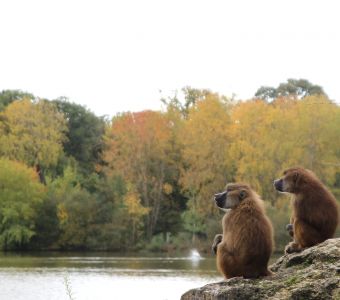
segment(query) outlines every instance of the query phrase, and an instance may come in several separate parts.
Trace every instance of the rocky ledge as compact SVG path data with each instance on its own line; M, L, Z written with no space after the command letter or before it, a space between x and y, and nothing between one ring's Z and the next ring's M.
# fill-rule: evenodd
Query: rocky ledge
M320 300L335 299L340 299L340 238L335 239L330 239L316 246L307 249L299 253L287 254L278 259L270 268L275 274L270 277L255 279L232 278L228 280L206 285L200 288L190 290L183 295L180 300L218 300L235 299L239 300L246 299L280 299L316 299Z

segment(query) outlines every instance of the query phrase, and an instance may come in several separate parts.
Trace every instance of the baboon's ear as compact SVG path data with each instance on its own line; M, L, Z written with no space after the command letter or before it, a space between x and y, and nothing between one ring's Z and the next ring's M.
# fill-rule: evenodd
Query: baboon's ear
M247 192L245 190L241 190L239 194L240 200L242 200L246 198L247 196Z

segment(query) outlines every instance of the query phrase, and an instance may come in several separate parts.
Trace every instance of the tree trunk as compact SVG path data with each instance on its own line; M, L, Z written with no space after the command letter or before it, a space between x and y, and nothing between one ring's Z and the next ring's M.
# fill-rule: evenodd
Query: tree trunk
M40 165L41 164L37 164L36 167L36 171L39 177L40 184L41 183L43 184L46 185L46 180L44 175L43 170Z

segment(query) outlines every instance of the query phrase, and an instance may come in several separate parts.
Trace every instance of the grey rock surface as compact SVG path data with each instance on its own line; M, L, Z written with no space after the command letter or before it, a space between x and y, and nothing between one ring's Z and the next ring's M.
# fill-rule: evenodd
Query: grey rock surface
M335 239L330 239L320 244L305 250L299 253L287 254L278 259L270 268L274 272L273 276L256 279L244 279L240 277L206 285L202 287L191 290L182 295L181 300L217 300L270 299L280 300L289 299L300 300L305 299L316 299L320 300L335 299L340 299L340 238Z

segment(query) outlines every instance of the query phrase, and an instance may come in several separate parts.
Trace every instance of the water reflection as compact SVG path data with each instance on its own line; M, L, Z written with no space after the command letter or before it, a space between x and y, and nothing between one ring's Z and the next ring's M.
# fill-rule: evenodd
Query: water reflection
M177 257L159 256L155 257L131 255L120 256L107 253L78 254L70 253L39 253L37 254L0 254L0 280L1 284L0 299L23 299L28 300L35 299L69 299L64 285L64 277L68 276L75 299L158 299L178 299L182 293L191 288L223 279L216 273L215 260L212 256L192 259L190 255Z

